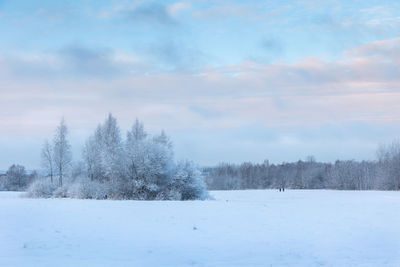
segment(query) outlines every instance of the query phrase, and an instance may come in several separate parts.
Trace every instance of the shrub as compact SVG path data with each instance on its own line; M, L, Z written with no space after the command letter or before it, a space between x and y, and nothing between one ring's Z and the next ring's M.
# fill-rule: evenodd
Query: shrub
M199 169L192 162L188 161L183 161L185 162L181 162L177 165L176 172L173 178L173 184L174 184L173 188L181 194L181 200L193 200L198 199L203 200L209 198L209 195L207 191L203 176Z
M96 181L92 181L87 178L83 177L79 177L71 181L66 183L61 187L60 187L54 192L53 197L65 197L83 199L106 199L109 193L109 189L107 185Z
M27 191L27 195L28 197L37 198L48 198L53 197L53 193L58 189L56 185L50 182L48 179L44 178L38 178L30 184Z

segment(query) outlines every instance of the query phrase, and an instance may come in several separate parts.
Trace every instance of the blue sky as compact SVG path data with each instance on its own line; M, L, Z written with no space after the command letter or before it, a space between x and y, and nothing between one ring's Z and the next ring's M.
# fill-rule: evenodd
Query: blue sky
M377 145L399 137L400 101L400 3L396 1L108 1L16 1L0 0L0 168L4 169L13 163L21 163L30 168L40 167L40 148L45 138L51 138L58 121L64 115L70 129L75 159L80 158L80 146L93 129L110 111L118 118L124 134L136 117L143 120L149 131L154 133L163 128L172 136L177 158L190 158L205 166L224 161L261 161L268 159L273 162L292 161L315 155L317 160L330 161L337 159L374 159Z

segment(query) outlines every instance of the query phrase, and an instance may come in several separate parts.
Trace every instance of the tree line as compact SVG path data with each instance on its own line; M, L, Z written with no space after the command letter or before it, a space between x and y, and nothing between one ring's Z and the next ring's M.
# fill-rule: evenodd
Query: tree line
M390 144L380 146L377 152L377 159L372 161L338 160L333 163L316 162L314 157L309 157L305 160L290 163L272 164L267 160L260 164L248 162L238 164L222 163L215 167L203 168L208 189L213 190L258 189L288 188L297 189L327 189L350 190L400 190L400 142L395 141Z

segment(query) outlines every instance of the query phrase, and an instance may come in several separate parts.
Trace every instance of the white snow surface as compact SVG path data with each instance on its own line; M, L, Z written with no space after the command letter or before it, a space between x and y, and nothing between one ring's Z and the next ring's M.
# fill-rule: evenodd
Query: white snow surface
M244 191L211 191L216 200L198 201L134 201L55 199L36 199L22 198L21 193L0 192L0 266L209 266L400 266L400 192L305 190L287 190L281 193L274 190L248 190Z

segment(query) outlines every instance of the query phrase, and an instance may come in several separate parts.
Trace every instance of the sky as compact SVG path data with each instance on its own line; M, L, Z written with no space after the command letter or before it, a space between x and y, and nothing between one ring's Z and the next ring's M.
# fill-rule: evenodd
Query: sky
M148 132L154 134L164 129L172 139L177 159L190 159L204 166L214 165L220 162L262 162L266 159L273 163L296 161L313 154L318 161L332 162L337 159L374 160L378 145L397 139L400 134L400 1L210 1L206 0L190 1L106 1L102 0L54 1L0 0L0 169L6 169L13 163L25 165L29 169L40 168L40 150L45 139L52 139L60 119L64 117L69 128L69 137L76 161L81 160L81 151L84 141L107 116L110 111L118 120L123 136L137 118L143 121Z

